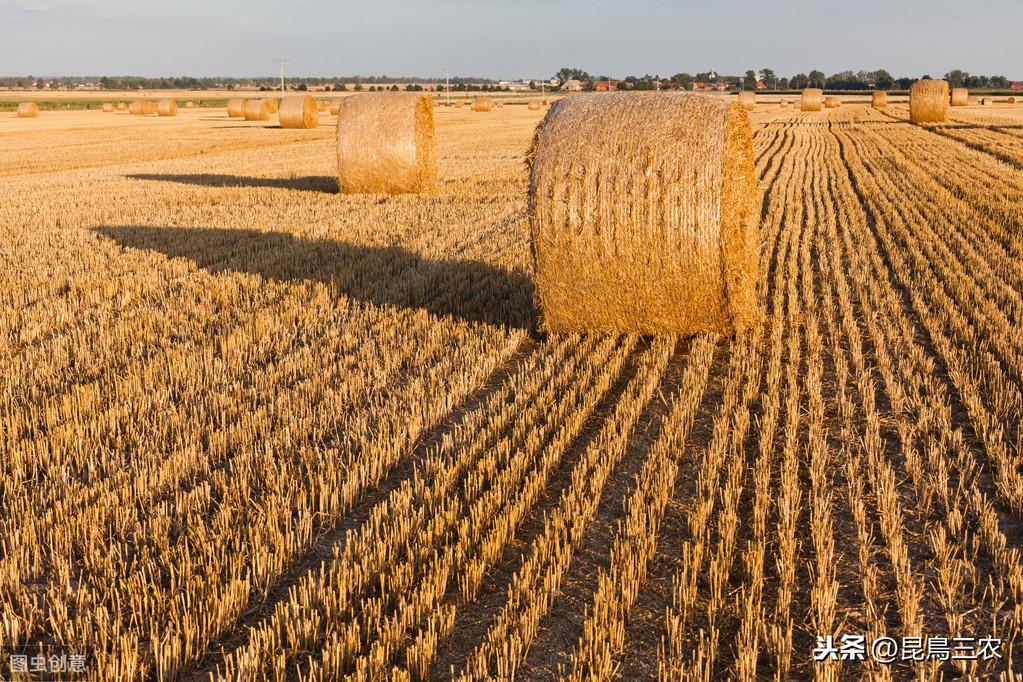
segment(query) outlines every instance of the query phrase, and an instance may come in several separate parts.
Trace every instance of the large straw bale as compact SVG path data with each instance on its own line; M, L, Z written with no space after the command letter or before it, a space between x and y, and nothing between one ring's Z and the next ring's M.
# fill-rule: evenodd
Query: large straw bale
M269 112L272 114L278 113L279 109L279 102L277 98L274 97L264 98L263 99L267 104L269 108Z
M840 98L835 96L829 96L825 98L825 107L830 109L831 108L836 108L840 107L842 102Z
M871 104L872 108L878 109L887 107L888 103L888 94L884 91L874 91L872 95Z
M471 106L472 111L479 112L489 112L494 108L495 104L494 99L487 97L476 97Z
M437 183L437 160L432 98L427 95L412 93L387 93L383 94L360 94L344 98L340 103L337 126L338 173L340 191L347 193L422 193L435 191Z
M802 90L800 101L800 107L801 111L821 111L823 106L823 90L815 88L806 88Z
M944 122L948 117L949 101L948 82L943 80L921 79L910 88L910 123Z
M748 111L753 111L756 107L756 94L752 91L739 91L737 100L739 105L744 107Z
M157 113L157 106L155 102L143 99L131 102L128 109L130 114L144 116L152 115Z
M319 111L315 99L309 95L288 96L283 99L278 112L281 128L314 128L318 125Z
M109 113L114 112L115 108L113 103L107 102L102 104L101 108L102 112Z
M992 106L994 103L994 99L991 97L985 97L981 99L981 105L984 106Z
M234 118L243 118L244 114L245 100L240 98L229 99L227 106L227 112L229 117Z
M178 107L176 101L173 99L162 99L157 104L157 112L160 117L172 117L177 115Z
M967 106L969 99L969 90L966 88L953 88L951 91L951 106L954 107Z
M265 121L269 119L270 113L270 103L265 99L249 99L244 102L243 114L246 121Z
M555 103L538 128L530 154L529 216L537 301L545 330L552 332L596 331L688 334L709 331L726 333L751 327L761 315L757 298L759 237L756 210L757 183L750 122L745 108L721 98L679 93L614 93L566 98Z
M33 118L39 116L39 110L37 102L23 102L18 104L17 111L17 117L26 118Z
M979 96L974 95L970 95L968 99L968 106L975 106L980 104L980 100Z

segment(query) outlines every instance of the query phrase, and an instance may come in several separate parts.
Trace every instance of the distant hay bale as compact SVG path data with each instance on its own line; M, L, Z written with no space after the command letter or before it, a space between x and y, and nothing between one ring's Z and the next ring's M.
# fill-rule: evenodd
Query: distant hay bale
M941 80L921 79L910 88L910 123L942 122L947 119L950 100L947 81Z
M884 91L875 91L872 95L871 104L872 108L878 109L887 107L888 103L888 94Z
M829 96L825 98L825 107L830 109L831 108L836 108L840 107L842 102L840 98L833 96Z
M24 118L31 118L38 117L39 113L38 103L34 102L23 102L18 104L17 111L17 117Z
M327 111L328 107L328 103L322 100L319 100L317 103L317 108L319 112Z
M456 102L453 104L454 108L458 108L459 109L463 107L463 106L462 102L458 101L460 102Z
M341 105L340 101L335 101L329 105L328 110L330 115L334 115L334 116L338 115Z
M972 95L968 97L968 105L971 106L975 106L980 104L980 99L978 96Z
M756 107L756 94L751 91L739 91L737 103L748 111L753 111Z
M487 97L476 97L472 103L471 107L472 111L479 112L489 112L494 108L495 104L494 99Z
M319 113L314 97L307 95L285 97L282 101L278 113L281 127L301 129L314 128L318 125Z
M337 123L338 177L340 191L347 193L425 193L435 191L437 184L436 146L432 99L426 95L410 93L355 94L341 101Z
M815 88L807 88L802 90L800 101L800 107L801 111L821 111L823 104L823 90Z
M113 103L108 102L102 104L101 110L106 113L114 112L115 108Z
M186 109L192 109L196 107L196 105L194 101L189 100L184 105Z
M667 333L730 332L750 328L760 317L757 295L759 237L756 207L757 184L751 128L745 108L721 98L679 93L612 93L565 98L555 103L536 132L530 154L529 216L537 302L542 314L542 326L549 332L607 331L637 333Z
M157 112L157 107L156 103L149 100L134 100L128 107L129 114L134 115L146 116L156 114Z
M279 109L279 103L277 98L271 98L263 98L263 101L267 103L269 110L270 114L278 113Z
M539 101L535 100L531 100L528 104L528 110L538 110L542 109L542 105Z
M951 106L954 107L967 106L969 99L969 92L967 88L953 88L951 91Z
M249 99L244 102L243 114L246 121L265 121L269 119L270 113L270 103L265 99Z
M157 104L157 112L160 117L172 117L177 115L178 107L176 101L172 99L161 99Z
M245 100L238 98L228 100L227 109L228 116L232 118L240 118L244 117Z
M127 103L123 102L118 102L115 107L117 111L127 111L128 107Z
M992 106L994 103L994 99L990 97L985 97L981 99L981 105L984 106Z
M788 101L784 100L783 99L780 103L781 108L787 108L790 106Z
M1011 104L1015 104L1016 100L1014 96L1011 96L1006 99L1006 103Z

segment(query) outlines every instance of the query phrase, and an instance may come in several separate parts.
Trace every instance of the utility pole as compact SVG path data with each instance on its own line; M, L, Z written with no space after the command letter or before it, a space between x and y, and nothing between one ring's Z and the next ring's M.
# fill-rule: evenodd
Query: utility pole
M275 62L279 64L280 70L280 85L282 97L285 95L285 65L287 60L283 59L276 59Z

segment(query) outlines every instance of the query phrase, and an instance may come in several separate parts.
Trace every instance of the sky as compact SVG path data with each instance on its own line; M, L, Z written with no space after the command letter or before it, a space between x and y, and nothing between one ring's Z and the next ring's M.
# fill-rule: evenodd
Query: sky
M437 77L445 73L501 79L551 77L560 67L577 67L596 75L614 76L710 71L731 75L770 67L781 77L816 69L825 71L886 69L895 76L941 75L954 68L1023 81L1023 52L1019 41L1023 18L1022 0L761 0L721 0L706 2L651 0L193 0L0 0L0 76L114 75L255 77L277 74L275 59L287 58L287 73L297 76L375 75Z

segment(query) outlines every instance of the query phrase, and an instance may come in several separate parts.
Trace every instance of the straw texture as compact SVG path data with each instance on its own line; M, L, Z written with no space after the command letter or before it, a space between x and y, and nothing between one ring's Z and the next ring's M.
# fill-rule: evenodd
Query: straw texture
M910 92L910 123L940 122L947 120L949 105L949 99L948 82L941 80L921 79L912 86Z
M243 109L243 114L246 121L265 121L269 119L270 113L270 103L265 99L250 99L245 101Z
M487 97L476 97L471 106L472 111L481 112L489 112L494 108L495 104L494 99Z
M979 105L980 101L979 97L974 95L970 95L968 99L968 105L972 106Z
M437 160L432 97L413 93L354 94L341 100L337 124L338 178L340 191L347 193L423 193L435 191L437 184Z
M160 117L168 117L177 116L178 108L176 101L172 99L162 99L157 104L157 112Z
M719 98L679 93L612 93L566 98L555 103L538 128L529 156L530 168L529 213L537 299L544 328L551 332L598 331L689 334L705 331L728 333L750 327L761 316L756 294L759 241L755 204L757 189L751 129L746 109Z
M191 109L196 107L196 105L194 101L189 100L184 105L186 109Z
M741 91L738 95L738 104L748 111L756 110L756 94L751 91Z
M278 113L281 128L314 128L318 125L319 111L315 100L312 96L304 95L286 97L282 101Z
M18 104L17 111L17 116L23 118L28 118L37 117L39 113L39 109L37 103L33 102L24 102Z
M875 91L872 95L871 106L876 109L885 108L888 104L888 94L884 91Z
M236 98L228 101L227 110L228 116L234 118L240 118L244 117L244 109L245 101L244 99Z
M142 116L152 115L157 113L157 107L156 103L150 100L135 100L128 106L129 113L133 115L144 115Z
M115 107L117 111L127 111L128 109L128 105L124 102L119 102Z
M842 102L840 98L834 96L830 96L825 98L825 107L830 109L831 108L837 108L841 106Z
M542 109L542 105L539 101L535 100L531 100L528 104L528 110L538 110Z
M102 104L101 109L102 111L107 113L114 112L115 108L113 103L108 102Z
M267 104L268 108L270 114L278 113L279 109L279 102L277 98L261 98Z
M951 106L956 107L967 106L969 102L969 92L967 88L953 88L951 92Z
M821 111L823 104L823 90L815 88L807 88L801 91L800 106L801 111Z

